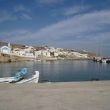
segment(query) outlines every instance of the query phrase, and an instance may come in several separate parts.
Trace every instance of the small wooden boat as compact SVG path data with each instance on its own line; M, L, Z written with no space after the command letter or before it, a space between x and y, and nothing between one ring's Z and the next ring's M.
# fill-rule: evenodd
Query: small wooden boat
M39 77L39 71L35 71L35 73L36 74L32 75L32 77L24 79L22 79L18 81L15 80L15 77L8 77L0 78L0 83L15 83L19 84L28 83L38 83Z

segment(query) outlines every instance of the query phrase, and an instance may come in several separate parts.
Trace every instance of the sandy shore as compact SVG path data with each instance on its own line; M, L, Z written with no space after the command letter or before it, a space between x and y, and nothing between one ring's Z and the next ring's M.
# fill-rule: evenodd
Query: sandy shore
M0 84L0 110L110 110L110 81L99 81L95 82L75 82L63 83L59 83L45 84L47 83L41 84L20 84L22 85L16 84Z

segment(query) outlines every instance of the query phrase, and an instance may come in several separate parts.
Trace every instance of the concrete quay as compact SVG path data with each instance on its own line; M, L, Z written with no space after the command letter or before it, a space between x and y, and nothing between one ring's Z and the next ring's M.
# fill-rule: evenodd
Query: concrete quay
M90 81L86 82L73 82L55 83L51 83L33 84L0 84L0 110L110 110L110 81L94 81L88 82Z

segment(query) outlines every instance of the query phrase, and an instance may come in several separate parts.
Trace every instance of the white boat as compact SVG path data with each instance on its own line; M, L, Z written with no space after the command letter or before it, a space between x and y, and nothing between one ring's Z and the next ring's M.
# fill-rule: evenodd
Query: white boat
M106 63L107 61L107 59L102 59L102 63Z
M34 76L33 74L31 78L23 79L19 81L15 82L15 77L8 77L0 78L0 83L15 83L19 84L28 83L38 83L39 77L39 71L35 71L35 72Z

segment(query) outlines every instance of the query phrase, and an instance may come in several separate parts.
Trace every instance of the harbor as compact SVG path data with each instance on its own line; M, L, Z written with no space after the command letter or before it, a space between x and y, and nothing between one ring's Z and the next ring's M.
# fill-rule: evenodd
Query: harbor
M21 61L32 61L41 60L45 61L43 60L49 61L62 60L69 59L73 60L80 59L91 59L91 58L96 56L94 52L90 52L83 50L79 50L81 51L77 50L70 49L58 48L45 46L39 47L31 46L16 44L12 44L4 42L0 42L0 63L16 62Z
M21 84L23 85L15 84L0 84L0 109L3 110L109 110L110 108L109 104L110 102L110 81L92 81L88 82L72 82L64 83L66 82L61 83L57 83L33 84Z
M106 58L98 57L94 57L93 60L94 62L105 63L110 64L110 58Z
M24 68L24 67L28 69L28 73L31 75L32 75L36 72L34 71L39 71L39 80L41 83L43 79L44 80L51 82L67 82L84 81L102 80L110 80L110 65L105 63L100 63L94 62L90 60L59 60L55 61L28 61L5 63L1 63L0 66L0 78L8 77L12 77L16 75L15 74L19 69Z
M110 110L110 0L0 0L0 110Z

